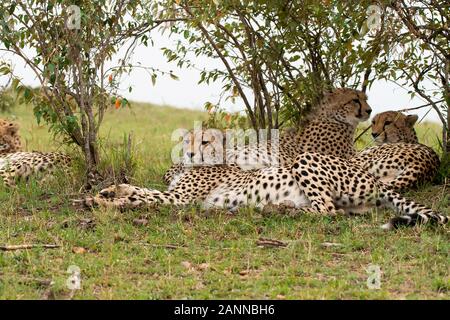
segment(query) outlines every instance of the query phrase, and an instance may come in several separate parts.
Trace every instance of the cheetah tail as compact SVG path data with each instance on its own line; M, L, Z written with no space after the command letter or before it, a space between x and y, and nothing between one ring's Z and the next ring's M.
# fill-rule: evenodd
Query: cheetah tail
M83 200L85 201L77 201L81 204L89 208L97 207L112 208L123 210L149 206L157 206L161 204L183 205L186 202L181 195L175 192L162 192L157 190L141 188L137 189L131 185L128 191L128 185L124 184L117 187L113 186L102 190L98 194L93 197L88 197Z
M388 230L397 228L401 226L412 226L418 224L432 223L445 224L449 221L448 217L425 206L409 200L392 190L385 188L384 187L380 194L380 199L389 207L397 211L400 215L393 218L387 223L381 226L382 228Z

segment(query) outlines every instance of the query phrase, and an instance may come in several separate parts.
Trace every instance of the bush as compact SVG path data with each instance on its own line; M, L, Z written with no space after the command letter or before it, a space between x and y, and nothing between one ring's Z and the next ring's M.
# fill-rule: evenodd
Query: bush
M11 112L15 105L15 100L11 93L7 90L4 90L0 91L0 111L3 113L7 113Z

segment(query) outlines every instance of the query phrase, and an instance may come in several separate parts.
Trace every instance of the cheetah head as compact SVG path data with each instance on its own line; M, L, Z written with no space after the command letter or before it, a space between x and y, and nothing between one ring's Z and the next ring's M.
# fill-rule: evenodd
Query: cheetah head
M221 130L215 129L198 129L186 133L183 138L183 155L182 162L186 165L201 165L224 164L224 149L225 135Z
M21 147L20 137L18 133L19 127L17 124L0 118L0 155L20 151Z
M324 96L313 116L315 118L324 118L333 119L337 121L342 122L355 126L360 122L368 120L372 110L367 101L367 95L363 92L358 90L347 88L338 88L324 94Z
M414 125L418 119L418 115L404 115L403 113L395 111L387 111L378 114L373 118L371 127L372 135L375 140L376 144L405 142L408 143L417 143L418 141L414 128Z

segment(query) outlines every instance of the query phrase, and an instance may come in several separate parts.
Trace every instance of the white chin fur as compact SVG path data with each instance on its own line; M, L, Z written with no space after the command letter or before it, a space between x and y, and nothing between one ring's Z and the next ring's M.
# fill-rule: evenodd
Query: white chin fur
M381 228L381 229L386 230L391 230L393 229L393 225L389 222L387 223L382 225Z

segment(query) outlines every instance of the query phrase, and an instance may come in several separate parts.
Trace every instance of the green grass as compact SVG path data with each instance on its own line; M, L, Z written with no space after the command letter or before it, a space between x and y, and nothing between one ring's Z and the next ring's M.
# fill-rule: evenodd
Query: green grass
M0 186L0 244L59 244L57 249L38 248L14 251L0 251L0 299L155 299L209 298L232 299L242 298L331 299L404 299L431 298L448 299L450 287L449 268L449 228L420 227L385 233L378 227L394 214L385 211L354 218L303 215L292 217L279 214L266 215L247 209L235 214L203 212L194 207L185 209L165 207L159 209L121 212L100 210L80 211L71 206L71 200L79 195L82 179L76 174L58 177L45 184L33 180L10 191ZM124 136L132 132L136 168L132 176L132 182L144 186L162 188L161 176L170 165L171 135L174 128L193 126L193 121L205 118L204 113L140 104L134 104L133 109L109 110L101 134L105 161L116 161L124 147ZM56 150L58 146L44 128L37 126L28 107L20 106L11 114L1 115L19 121L27 150ZM413 198L448 213L450 200L447 186L428 186L408 194ZM369 265L380 265L382 272L380 290L372 290L366 287ZM68 269L73 264L81 269L81 290L72 291L67 288ZM257 245L258 238L278 239L286 243L286 247L262 248ZM438 133L439 127L429 124L431 130ZM81 254L77 248L86 249Z

